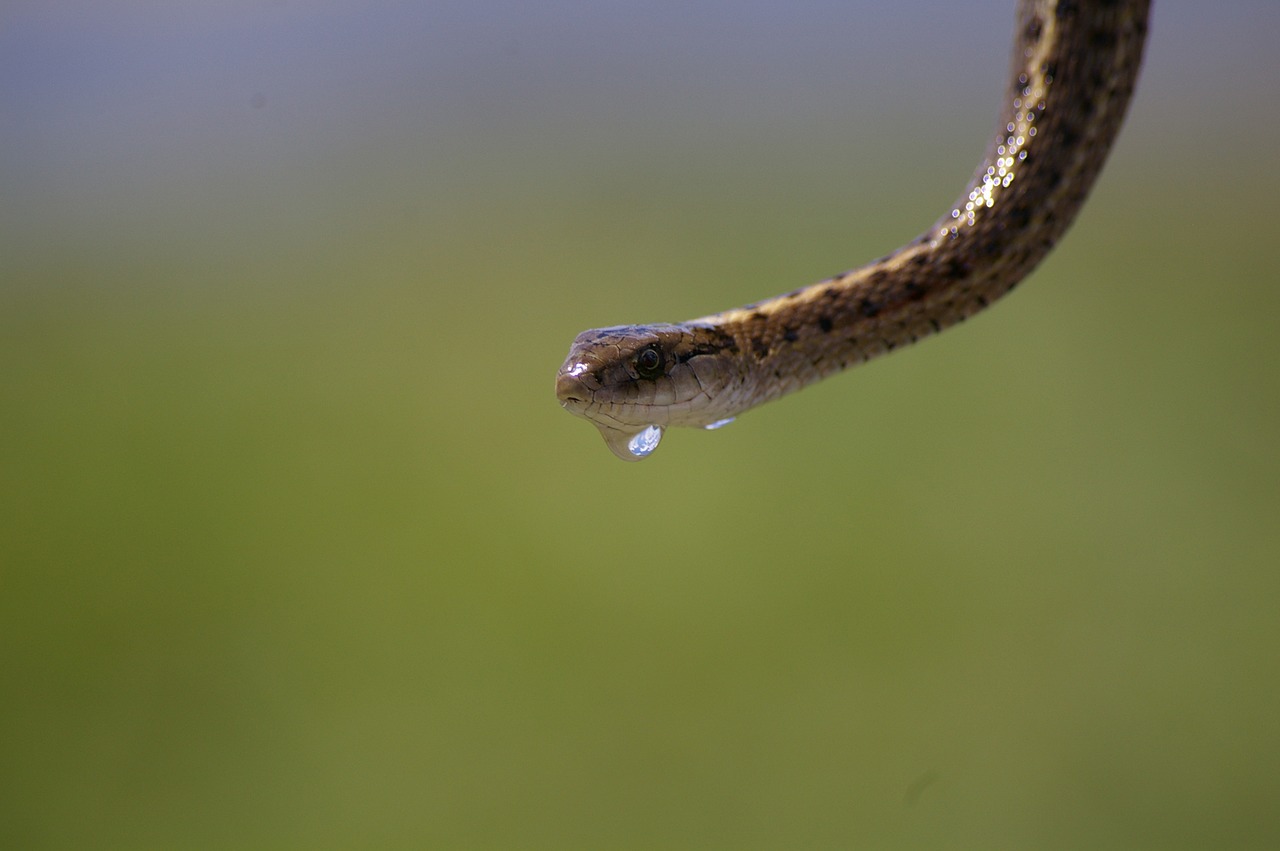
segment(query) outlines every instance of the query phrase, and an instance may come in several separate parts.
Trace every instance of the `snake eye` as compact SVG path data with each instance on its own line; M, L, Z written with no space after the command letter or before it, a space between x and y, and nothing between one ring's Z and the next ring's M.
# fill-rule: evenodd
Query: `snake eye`
M664 361L661 351L655 346L650 346L643 349L636 355L635 366L637 373L641 378L651 380L660 377L663 373Z

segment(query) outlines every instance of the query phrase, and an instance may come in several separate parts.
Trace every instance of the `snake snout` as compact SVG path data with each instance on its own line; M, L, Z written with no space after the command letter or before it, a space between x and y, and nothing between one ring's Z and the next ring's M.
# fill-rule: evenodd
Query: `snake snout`
M583 380L583 373L574 371L575 367L580 365L566 365L558 374L556 380L556 395L562 406L569 408L575 408L580 407L590 400L592 394L590 389Z

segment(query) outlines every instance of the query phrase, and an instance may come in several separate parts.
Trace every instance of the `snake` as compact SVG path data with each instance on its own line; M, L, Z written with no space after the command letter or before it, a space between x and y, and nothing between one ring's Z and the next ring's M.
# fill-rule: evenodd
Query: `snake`
M1150 0L1020 0L1016 3L1012 58L996 130L975 173L955 203L927 231L894 252L855 269L769 299L686 322L611 326L578 334L556 376L556 394L562 408L595 424L614 455L631 462L650 456L669 427L719 428L745 411L948 328L988 307L1027 276L1057 243L1079 212L1115 141L1137 83L1149 24Z

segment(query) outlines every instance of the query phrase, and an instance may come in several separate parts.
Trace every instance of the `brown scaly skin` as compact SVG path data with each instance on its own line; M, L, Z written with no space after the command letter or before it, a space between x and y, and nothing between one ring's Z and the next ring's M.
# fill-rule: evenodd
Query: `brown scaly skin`
M613 327L584 332L574 342L557 378L557 395L564 408L595 423L614 453L628 461L646 456L656 443L638 450L629 440L647 427L708 426L957 323L983 309L1010 290L1038 264L1071 224L1099 173L1121 125L1138 76L1147 29L1150 0L1022 0L1018 3L1012 66L997 132L973 178L953 208L917 239L888 256L860 268L776 298L680 324Z

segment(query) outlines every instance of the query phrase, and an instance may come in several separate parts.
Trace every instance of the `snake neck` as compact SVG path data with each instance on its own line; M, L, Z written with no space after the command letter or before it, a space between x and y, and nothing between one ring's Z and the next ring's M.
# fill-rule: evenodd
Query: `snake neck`
M716 327L736 340L742 368L756 377L732 403L741 410L777 397L956 324L1006 294L1040 262L1072 223L1103 165L1121 125L1137 79L1147 27L1149 0L1086 2L1040 0L1019 3L1012 63L998 128L978 169L954 205L929 229L903 248L870 264L781 296L695 321Z

